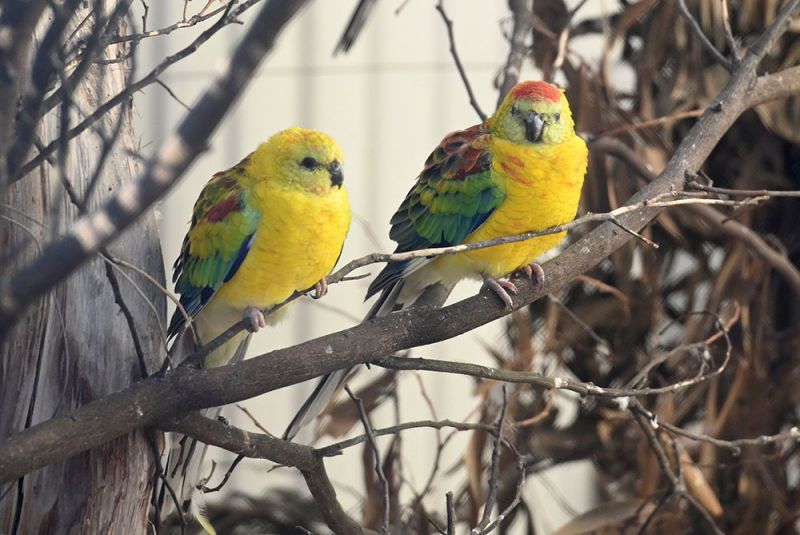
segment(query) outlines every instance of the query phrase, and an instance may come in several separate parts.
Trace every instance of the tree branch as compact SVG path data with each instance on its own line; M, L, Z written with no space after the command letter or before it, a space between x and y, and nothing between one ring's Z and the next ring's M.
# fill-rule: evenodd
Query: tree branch
M710 41L704 32L699 23L693 16L686 6L685 0L676 0L677 7L680 14L687 22L702 44L715 60L718 63L729 72L733 72L734 65L726 58L722 54Z
M445 24L448 36L449 44L449 50L456 66L458 72L466 89L469 99L471 105L480 118L481 122L485 122L487 117L480 107L474 94L470 83L459 57L455 44L455 39L453 29L453 22L447 15L444 9L443 0L437 1L436 9L440 14Z
M337 534L359 534L364 533L361 528L342 508L337 499L335 490L327 475L322 458L311 447L281 440L265 434L251 433L195 413L182 418L171 420L162 425L163 429L180 433L249 458L266 459L284 465L298 468L305 479L309 489L330 528Z
M527 54L525 43L527 36L531 33L532 23L531 17L532 13L528 0L509 0L509 8L512 14L513 24L508 55L505 65L501 73L501 79L499 85L499 94L497 104L498 108L505 97L514 85L518 82L523 62Z

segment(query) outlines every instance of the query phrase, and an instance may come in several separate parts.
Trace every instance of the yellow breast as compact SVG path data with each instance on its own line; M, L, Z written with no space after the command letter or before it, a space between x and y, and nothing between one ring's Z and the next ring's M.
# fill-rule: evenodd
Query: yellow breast
M587 146L578 136L572 136L561 144L523 148L498 139L493 141L492 171L501 183L506 183L506 198L481 227L468 237L466 244L531 231L541 230L570 221L576 215L587 162ZM461 268L495 277L504 276L532 262L542 254L557 245L564 237L565 232L515 243L467 252L444 261L461 264Z
M326 195L286 189L273 185L267 185L259 192L257 201L263 213L250 250L235 276L221 287L215 297L224 300L233 306L242 308L251 307L265 308L282 302L294 292L308 289L332 271L339 256L350 225L351 215L345 188L331 189Z

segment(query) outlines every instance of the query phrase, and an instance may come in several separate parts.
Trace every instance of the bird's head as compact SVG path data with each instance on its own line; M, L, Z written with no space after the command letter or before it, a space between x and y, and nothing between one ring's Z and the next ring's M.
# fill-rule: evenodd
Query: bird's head
M558 144L574 131L574 125L568 103L562 91L555 86L543 81L525 81L514 86L495 113L488 121L488 125L496 136L516 144L524 145L537 144Z
M343 186L342 152L337 143L328 135L315 130L293 127L277 133L259 146L250 158L250 164L253 170L252 174L288 187L320 194L339 189Z

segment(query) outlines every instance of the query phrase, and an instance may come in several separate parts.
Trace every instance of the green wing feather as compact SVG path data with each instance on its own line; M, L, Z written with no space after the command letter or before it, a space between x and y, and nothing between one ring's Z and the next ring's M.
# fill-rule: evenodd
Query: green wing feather
M449 134L431 154L416 182L391 220L390 237L398 244L396 253L432 247L439 247L460 244L481 225L502 202L505 197L504 189L492 178L489 144L490 133L482 124ZM389 263L369 287L367 298L391 285L402 277L410 262Z
M195 317L211 298L220 286L234 275L249 251L259 218L258 212L248 207L248 194L240 185L236 176L244 172L243 163L217 174L206 184L194 206L191 226L183 242L182 250L173 267L173 280L176 292L180 294L180 301L190 317ZM185 326L185 317L177 310L172 318L168 331L169 336L175 336Z

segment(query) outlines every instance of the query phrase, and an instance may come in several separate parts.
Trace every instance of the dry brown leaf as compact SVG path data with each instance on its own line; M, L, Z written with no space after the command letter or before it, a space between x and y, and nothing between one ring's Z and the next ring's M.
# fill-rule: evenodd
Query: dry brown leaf
M701 471L685 449L680 448L679 457L683 470L684 479L688 491L713 517L717 518L723 515L723 509L716 494Z

